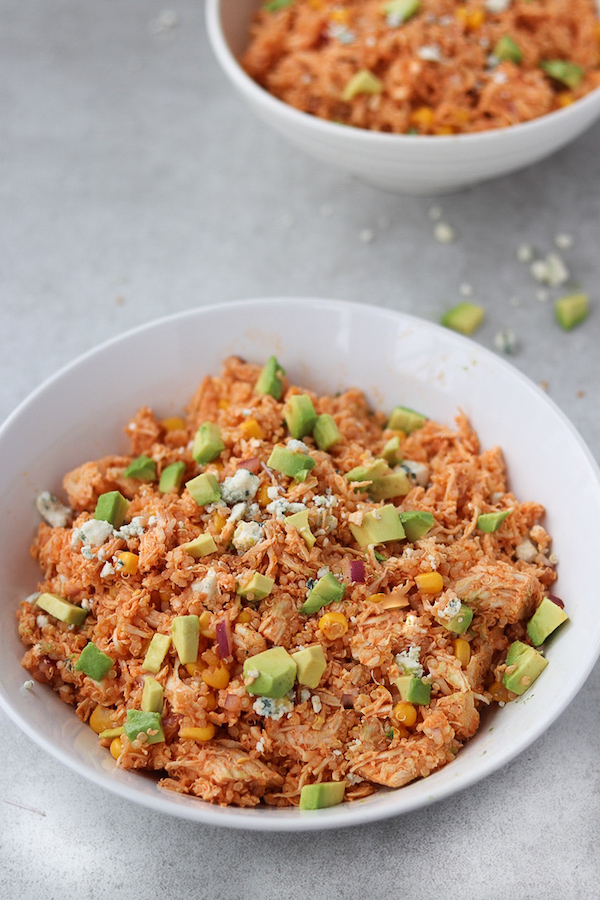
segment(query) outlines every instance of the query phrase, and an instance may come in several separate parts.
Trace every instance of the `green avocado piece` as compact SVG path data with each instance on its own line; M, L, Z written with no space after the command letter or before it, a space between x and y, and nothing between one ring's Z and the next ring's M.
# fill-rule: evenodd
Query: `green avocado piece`
M393 26L396 27L416 14L420 7L420 0L389 0L382 7L383 13L393 22ZM392 24L389 20L387 24Z
M152 744L165 741L160 712L146 711L130 709L127 712L127 719L124 725L124 730L129 741L133 743L138 737L142 733L147 736L146 744Z
M583 293L574 293L562 297L556 300L554 309L557 322L563 329L569 331L587 318L589 307L589 299L587 295Z
M441 320L441 324L450 329L465 335L471 335L480 327L485 317L485 311L480 305L467 302L463 302L458 304L442 315Z
M308 518L308 510L302 510L299 512L285 517L285 523L294 526L298 531L305 542L309 549L313 547L316 541L316 539L311 530Z
M270 395L276 400L280 399L282 391L282 384L281 375L285 375L285 371L279 364L275 356L271 356L267 361L263 367L254 388L255 393L263 395L264 394Z
M289 653L282 647L276 646L246 659L243 666L243 674L245 679L251 677L251 673L258 673L251 684L247 686L248 693L254 696L262 696L275 699L282 698L293 687L296 676L296 664Z
M236 593L241 596L249 602L259 602L271 593L274 583L274 579L254 571L248 580L237 584Z
M293 438L300 439L312 433L318 418L311 399L309 395L305 394L297 394L289 397L283 408L284 419Z
M376 502L408 494L411 488L411 484L406 472L399 470L383 476L379 478L374 479L371 486L368 490L369 497Z
M366 465L357 466L346 473L345 477L348 482L373 482L377 479L390 474L390 467L384 459L378 458ZM368 488L364 488L361 490L368 490Z
M466 605L461 603L460 610L453 618L447 621L440 620L440 624L450 632L458 634L462 634L466 632L470 625L474 614L472 609Z
M91 640L84 648L81 653L77 662L73 668L77 671L81 671L86 675L96 681L102 681L106 676L114 664L114 660L107 654L100 650Z
M182 461L177 461L165 467L161 474L159 481L158 489L160 493L179 492L185 471L185 463Z
M163 703L163 689L161 684L153 678L148 676L144 680L144 686L142 695L141 706L142 711L147 712L155 712L162 713Z
M160 633L155 633L152 638L147 650L142 666L143 671L151 672L155 674L160 670L171 643L171 636Z
M207 421L200 426L195 435L192 450L193 457L199 465L204 465L215 460L225 448L221 435L220 430L216 424Z
M428 533L435 523L434 517L430 512L415 510L408 510L400 513L400 519L405 531L406 537L409 541L413 542L418 540Z
M333 417L329 414L321 414L318 417L313 430L313 436L318 448L323 451L327 451L341 440L341 435Z
M217 546L212 536L208 533L202 533L191 541L180 545L184 551L194 558L197 559L217 551Z
M516 667L509 673L505 672L502 682L507 689L519 695L523 694L536 679L547 665L548 661L534 648L520 641L514 641L510 646L507 654L506 663L507 668Z
M536 647L542 644L552 632L553 632L563 623L568 620L568 616L562 608L555 603L548 597L544 597L534 614L527 624L527 633L532 642Z
M129 507L129 501L118 491L112 491L101 494L98 498L94 514L94 519L107 521L116 529L120 528L124 521Z
M71 603L59 595L47 592L43 592L36 599L35 604L43 610L66 624L78 626L82 625L87 615L87 611L81 607Z
M401 696L401 700L412 703L416 705L428 705L430 701L431 685L425 682L419 677L412 675L403 675L395 680L395 684Z
M215 502L219 500L221 496L221 491L217 477L213 473L205 472L186 482L185 486L188 491L198 506L204 506Z
M343 781L339 782L323 782L315 784L305 785L301 788L299 805L299 809L304 810L317 810L341 804L344 800L346 783Z
M125 730L123 726L116 726L116 727L109 729L103 731L98 734L99 739L106 740L112 740L117 737L123 734Z
M350 523L350 529L357 543L362 547L374 544L403 539L406 535L397 510L393 505L389 504L365 513L361 526Z
M311 470L315 465L315 460L305 453L290 450L277 444L273 449L267 462L267 466L274 470L294 479L297 482L304 481Z
M297 680L299 684L304 685L312 689L317 687L327 667L327 661L322 647L319 643L302 649L292 654L292 658L295 662L297 667Z
M382 450L381 457L391 466L396 465L403 461L400 452L400 438L396 435L387 441Z
M394 430L399 430L403 432L407 435L420 428L425 424L426 420L425 416L407 407L399 405L393 408L387 423L387 428Z
M298 611L302 614L307 615L315 613L323 607L341 600L345 591L345 587L330 571L327 574L320 578L310 591L305 601Z
M512 509L502 510L502 511L486 513L479 515L477 519L477 528L486 533L491 533L496 531L502 523L512 511Z
M523 53L521 49L514 39L508 35L503 35L496 43L492 51L493 56L500 60L507 60L519 64L523 59Z
M175 617L172 622L172 639L180 661L184 665L190 663L196 662L198 656L199 642L199 617L196 615L184 615Z
M572 89L576 88L582 80L585 74L585 69L569 61L563 60L548 60L540 62L540 67L548 76Z
M348 102L356 96L360 94L380 94L383 90L383 82L367 69L361 69L352 76L347 82L341 94L341 99Z
M156 462L145 454L142 454L131 462L125 470L124 476L128 478L132 478L148 482L156 480Z

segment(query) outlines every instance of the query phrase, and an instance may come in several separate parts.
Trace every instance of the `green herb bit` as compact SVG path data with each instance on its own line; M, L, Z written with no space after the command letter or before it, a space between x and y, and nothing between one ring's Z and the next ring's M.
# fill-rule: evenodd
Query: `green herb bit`
M519 64L523 59L523 53L518 44L509 35L503 35L497 42L492 52L493 56L501 60L507 60Z
M548 76L572 89L576 88L581 82L585 74L585 70L580 66L574 63L563 60L547 60L540 63L541 68Z

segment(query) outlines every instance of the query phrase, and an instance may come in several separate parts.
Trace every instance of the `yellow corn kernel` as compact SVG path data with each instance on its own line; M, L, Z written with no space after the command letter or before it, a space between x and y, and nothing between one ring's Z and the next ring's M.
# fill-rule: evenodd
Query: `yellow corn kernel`
M211 687L218 689L224 689L229 684L230 674L228 670L224 665L221 665L216 667L207 667L202 673L201 678Z
M218 408L224 410L230 407L230 402L227 400L221 397L218 402Z
M434 118L434 112L432 108L425 106L415 109L410 116L410 124L417 127L428 128L432 125Z
M199 627L201 635L212 640L216 637L214 627L211 623L212 619L211 613L206 610L199 615Z
M330 16L331 21L341 24L347 24L349 20L349 14L348 10L344 9L335 9L331 11Z
M556 95L556 100L559 107L565 107L572 104L575 98L571 92L567 91L562 91Z
M440 592L443 588L443 579L440 573L436 571L429 572L420 574L415 577L415 581L420 591L427 594L434 594Z
M175 416L173 417L168 417L160 421L160 423L164 429L168 432L184 429L185 428L185 424L184 420L180 417Z
M448 125L444 126L439 126L433 129L433 133L436 135L445 135L445 136L454 134L454 130L451 126Z
M211 691L205 695L206 703L205 707L207 711L212 711L216 709L217 703L215 696Z
M328 640L335 640L343 636L348 630L349 624L345 615L338 612L327 612L319 620L318 626L321 631Z
M510 698L509 692L507 688L501 682L497 681L492 684L488 690L491 695L492 699L497 702L509 702Z
M416 708L412 703L405 701L399 701L393 708L392 713L392 717L402 725L408 728L412 728L416 724L417 718L417 712Z
M93 731L98 734L113 727L114 723L113 718L114 710L100 705L97 705L91 714L89 719L89 723Z
M241 624L245 624L253 620L253 613L247 608L242 610L238 616L236 621Z
M240 424L240 430L245 438L255 438L261 440L266 436L264 431L255 418L247 418Z
M469 642L463 638L456 638L453 642L453 646L454 654L463 667L467 666L470 660L471 654L471 650Z
M380 603L387 596L383 593L375 593L365 598L369 601L375 603Z
M193 676L201 674L207 667L205 663L200 660L190 663L185 664L185 668L188 673Z
M313 9L318 10L322 9L324 5L323 0L308 0L308 5Z
M122 743L120 737L115 737L112 741L110 745L109 751L112 757L117 760L120 755L122 751Z
M477 30L483 25L485 18L485 12L481 9L475 9L471 10L465 5L460 5L455 12L455 16L464 27L469 30Z
M212 723L208 723L206 726L200 727L183 727L179 729L179 737L183 740L194 740L202 742L209 741L214 737L215 731L215 727Z
M217 532L220 532L223 528L227 521L227 517L219 512L215 512L212 517L212 522L213 526Z
M125 575L132 575L137 573L139 558L137 554L127 551L122 551L117 554L118 563L117 564L117 571Z
M263 508L267 506L271 502L271 498L269 497L267 491L271 486L268 482L263 482L260 486L257 493L256 498L258 504Z

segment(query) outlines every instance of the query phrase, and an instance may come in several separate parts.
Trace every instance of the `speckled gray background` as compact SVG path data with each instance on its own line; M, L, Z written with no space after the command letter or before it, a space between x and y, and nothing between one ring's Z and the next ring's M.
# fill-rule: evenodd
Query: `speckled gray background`
M457 195L432 199L389 196L364 186L304 157L256 121L235 97L210 54L199 0L176 0L171 18L157 0L0 0L0 295L2 332L0 417L4 417L43 379L88 348L150 318L202 304L266 295L319 295L379 304L435 320L470 287L488 317L475 339L492 348L496 332L511 328L520 344L511 361L536 382L542 382L600 459L599 383L600 309L600 124L572 146L534 168ZM98 899L157 896L218 900L311 898L315 900L464 898L470 900L600 897L599 674L598 666L570 708L539 741L506 768L464 793L409 816L337 832L294 835L248 834L193 825L133 807L83 781L41 751L0 714L0 897ZM576 282L589 291L594 309L585 325L567 335L552 320L552 290L546 299L515 251L524 242L543 255L553 251L558 234L572 235L573 246L560 252ZM456 241L443 246L433 237L435 207L456 232ZM590 560L590 578L598 580L597 562Z

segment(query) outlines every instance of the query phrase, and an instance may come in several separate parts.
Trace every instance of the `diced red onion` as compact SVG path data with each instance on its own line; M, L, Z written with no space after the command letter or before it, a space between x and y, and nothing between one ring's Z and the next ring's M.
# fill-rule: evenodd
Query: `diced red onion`
M564 602L558 597L554 595L550 594L549 597L550 600L562 609L564 609Z
M354 583L364 584L366 580L366 571L364 561L359 559L354 559L349 562L350 576L350 580Z
M232 655L232 640L230 624L228 618L223 618L216 623L215 630L217 645L217 653L220 659L226 659Z
M257 457L253 457L242 460L237 464L237 468L244 468L248 470L254 474L257 474L261 467L261 460Z

